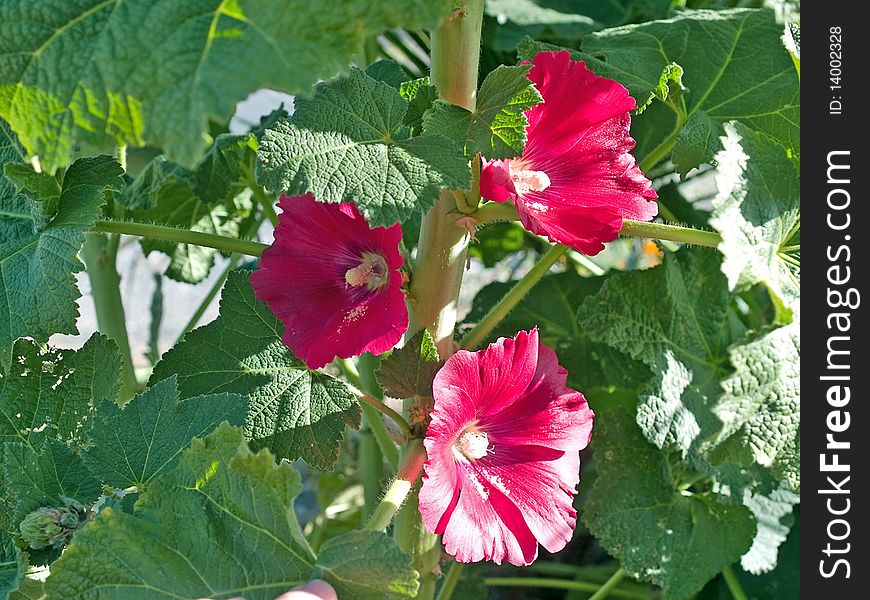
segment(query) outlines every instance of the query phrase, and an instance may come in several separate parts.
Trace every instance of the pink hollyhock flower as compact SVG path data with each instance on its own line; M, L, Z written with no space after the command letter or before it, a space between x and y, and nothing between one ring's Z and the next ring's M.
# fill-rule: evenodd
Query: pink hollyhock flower
M399 269L403 263L398 249L402 234L400 226L370 228L353 203L331 204L318 202L310 194L296 197L282 196L278 205L282 209L273 244L265 250L259 262L260 268L251 275L251 282L255 293L284 324L283 342L311 369L323 367L336 356L346 358L366 352L381 353L391 349L399 340L408 326L408 314L401 288L402 279Z
M447 361L434 380L435 404L424 444L428 454L418 506L425 526L431 533L442 534L446 551L462 562L491 560L498 564L505 560L519 566L531 564L537 557L539 541L549 552L559 551L570 541L577 518L572 502L579 479L580 462L579 451L589 443L593 414L582 394L566 387L566 372L551 349L540 345L536 328L530 332L520 332L512 339L502 338L479 352L460 351Z
M527 77L534 82L544 101L528 110L527 143L522 156L516 159L484 161L481 177L481 195L495 202L514 201L524 227L532 232L590 255L598 254L604 247L603 243L616 239L623 219L650 220L657 214L657 195L629 152L636 146L629 133L630 119L629 111L636 108L636 103L623 86L612 80L596 76L581 62L571 60L569 51L539 53L535 57Z

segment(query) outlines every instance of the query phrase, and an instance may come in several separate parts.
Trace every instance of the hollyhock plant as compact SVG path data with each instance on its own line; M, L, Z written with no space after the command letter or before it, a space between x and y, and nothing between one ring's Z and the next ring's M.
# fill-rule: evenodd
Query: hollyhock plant
M296 197L282 196L278 205L282 209L273 244L264 251L259 263L260 268L251 275L251 282L255 293L284 324L283 342L311 369L323 367L336 356L346 358L368 352L378 354L393 348L408 327L408 314L402 289L400 244L402 233L399 225L371 228L353 203L331 204L318 202L310 194Z
M616 239L624 219L650 220L657 214L656 193L630 153L636 144L629 132L631 118L629 111L636 108L635 101L624 87L615 81L594 75L582 62L571 60L569 51L538 53L527 76L534 83L544 100L524 113L528 117L527 142L522 156L514 159L484 161L481 176L481 193L484 198L498 202L513 201L524 226L532 232L590 255L598 254L604 247L603 243Z
M438 373L433 386L435 403L424 444L428 455L418 506L427 530L442 535L446 551L462 562L492 560L499 565L503 560L519 566L531 564L537 556L539 543L552 553L563 548L571 538L577 518L572 502L579 480L580 450L586 447L591 435L593 415L583 395L566 387L566 371L558 363L554 350L539 344L538 330L521 331L512 339L502 338L479 352L460 351L449 359Z

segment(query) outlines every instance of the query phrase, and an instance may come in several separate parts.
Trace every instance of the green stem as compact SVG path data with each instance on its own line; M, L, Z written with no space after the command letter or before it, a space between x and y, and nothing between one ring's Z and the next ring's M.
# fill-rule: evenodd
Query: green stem
M88 233L81 252L91 284L91 292L95 307L99 331L116 341L121 354L122 360L121 388L119 398L122 403L132 398L140 389L135 376L125 319L125 314L120 292L120 278L116 269L116 255L111 250L111 242L107 236L93 233Z
M263 209L263 213L275 228L278 224L278 217L273 204L274 199L270 199L266 194L263 188L255 183L251 183L250 187L254 196L259 202Z
M351 385L349 388L357 397L371 407L387 416L394 421L406 438L410 438L412 434L408 423L402 415L379 400L367 393L362 391Z
M231 256L225 269L216 280L196 310L187 323L181 330L176 341L176 345L185 334L195 328L206 311L223 286L230 273L238 266L242 255L236 253Z
M494 577L492 578L484 578L484 583L491 587L531 587L557 589L595 593L589 600L593 598L603 598L607 596L598 596L604 588L595 583L577 581L561 579L520 577ZM607 590L607 595L614 597L626 598L638 600L648 600L650 595L612 587Z
M689 228L680 226L629 220L624 220L620 235L649 238L713 247L718 247L722 240L719 233L710 231Z
M461 575L465 565L459 562L453 562L442 584L436 600L450 600L461 578Z
M236 252L242 254L259 257L268 245L257 242L177 228L165 226L129 221L97 220L91 232L117 233L149 238L178 243L184 243L213 248L229 253Z
M738 578L731 565L727 565L723 571L722 574L728 588L734 600L748 600L747 596L743 590Z
M620 568L587 600L602 600L606 598L611 594L616 596L617 594L615 589L626 575L625 569Z
M682 129L687 119L684 112L675 108L676 120L674 128L667 138L666 138L643 159L638 164L642 172L646 173L667 156L672 149L678 136Z
M515 207L511 204L507 202L486 202L473 214L478 226L493 222L506 221L518 221L518 215Z
M520 279L484 317L462 340L460 344L464 349L474 349L487 338L498 323L521 301L568 249L566 246L556 245L551 248L532 268L529 272Z
M450 356L454 350L452 341L457 315L457 302L466 260L469 237L466 230L456 226L457 205L452 191L443 189L439 201L423 218L411 285L410 301L411 317L410 332L427 328L435 339L442 357ZM430 78L444 100L472 111L475 106L484 0L469 0L442 20L431 35L431 65Z
M372 513L366 528L372 531L384 531L389 525L408 495L419 476L426 457L426 453L421 440L416 440L409 446L395 478L386 491L381 501Z
M377 410L364 402L361 406L364 418L367 422L379 445L382 453L389 465L396 471L398 467L399 459L399 452ZM351 361L344 359L338 360L338 365L349 382L358 388L363 389L365 386L356 368Z

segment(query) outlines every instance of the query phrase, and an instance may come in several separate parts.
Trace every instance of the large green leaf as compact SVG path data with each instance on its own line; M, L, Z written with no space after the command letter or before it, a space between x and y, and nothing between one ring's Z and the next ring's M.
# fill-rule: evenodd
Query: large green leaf
M60 177L60 195L54 202L58 208L48 223L35 223L27 193L16 193L13 185L0 173L0 368L8 368L12 357L12 345L17 338L27 336L44 342L52 333L76 333L77 301L80 294L73 274L83 268L77 255L84 242L84 236L98 218L107 191L117 192L123 189L122 169L115 159L108 156L77 159ZM23 159L23 153L6 125L0 122L0 168Z
M265 132L259 150L258 177L264 186L276 193L301 194L311 192L319 201L330 202L354 201L372 226L389 225L406 219L416 211L424 211L434 205L441 188L466 189L471 185L469 165L461 147L446 136L431 134L408 138L403 122L409 105L397 89L354 68L348 77L341 77L317 85L312 99L297 98L295 114L288 120L281 120Z
M617 386L623 390L638 390L649 380L651 374L648 368L621 351L588 337L578 322L576 314L585 299L597 293L604 282L604 278L582 278L573 271L546 276L531 291L498 325L489 337L492 342L499 337L513 337L517 331L539 327L542 342L555 350L562 366L567 369L569 383L585 393L595 390L607 390ZM464 325L477 323L512 286L512 282L495 282L482 289L474 299L472 310L466 318Z
M731 288L744 289L756 283L764 283L785 305L792 305L799 299L800 219L800 182L798 169L784 148L769 138L738 123L725 124L725 135L722 139L723 150L716 157L718 164L717 181L719 192L713 202L714 209L710 224L721 233L722 241L719 247L724 256L722 267Z
M433 393L432 386L435 375L444 364L439 355L434 339L428 330L423 330L413 336L402 348L394 350L389 356L381 361L375 374L379 385L386 395L396 398L432 397Z
M478 92L475 110L471 111L438 99L432 109L423 116L423 128L426 133L441 134L460 142L468 155L472 157L478 154L493 159L513 158L522 154L526 142L528 121L524 112L543 100L541 95L526 76L531 66L500 66L487 75Z
M10 593L18 589L20 580L24 577L27 565L22 559L22 554L19 548L15 544L12 538L4 531L0 530L0 599L6 599Z
M342 600L397 600L417 596L419 574L411 567L411 558L404 554L394 540L382 532L353 531L328 540L320 550L314 572L315 576L330 581Z
M745 571L755 574L770 572L778 565L780 547L786 540L794 522L793 513L794 508L800 501L800 496L783 486L767 494L754 494L749 491L745 492L744 503L753 513L757 522L757 532L751 547L741 558L741 565Z
M31 340L23 339L15 343L14 359L10 371L0 372L0 441L20 441L29 445L33 436L39 431L45 436L66 441L78 439L81 427L92 411L93 406L104 400L114 401L118 396L121 359L115 343L102 335L94 334L79 351L42 349Z
M729 349L730 360L735 369L734 373L721 382L725 392L712 409L724 426L708 444L710 448L706 450L713 463L729 462L744 465L757 464L770 468L777 479L784 481L795 491L800 490L800 454L799 437L800 415L800 350L799 321L733 346Z
M3 451L3 470L7 488L15 495L16 501L15 510L12 518L14 523L18 523L29 513L41 507L63 507L65 498L72 498L87 506L96 502L102 491L101 483L91 475L78 454L63 443L50 439L37 451L19 442L7 442Z
M592 445L598 465L598 474L581 518L605 548L620 560L623 568L632 576L661 585L664 600L679 600L691 597L713 577L750 547L756 527L751 512L744 507L722 504L708 493L685 493L685 469L674 454L661 451L647 442L628 411L621 409L599 410Z
M242 595L248 600L268 600L309 579L315 560L294 516L293 502L301 489L300 477L289 464L277 464L268 450L254 455L245 444L240 430L224 424L206 439L195 439L175 469L155 479L136 505L134 515L105 508L93 523L80 530L60 559L54 563L45 587L49 600L215 599L220 600Z
M678 449L684 453L719 429L719 423L711 411L712 403L720 393L719 379L727 373L727 348L732 336L727 315L730 297L725 279L719 270L720 258L716 252L708 249L684 249L676 253L667 255L662 265L649 270L611 274L597 294L584 302L578 313L579 327L593 340L605 343L647 364L656 376L641 396L637 419L648 439L660 447Z
M736 120L757 131L763 132L797 154L800 150L800 96L799 81L790 57L781 42L782 28L769 11L746 9L719 11L687 11L670 19L604 30L585 36L579 52L574 52L575 58L584 60L597 75L613 78L626 86L640 105L644 104L660 83L662 75L673 62L683 68L682 83L686 89L673 105L674 110L658 141L663 141L679 115L686 123L675 139L673 158L679 173L683 174L704 162L711 162L719 148L723 122ZM526 39L520 47L520 55L527 59L546 47Z
M245 428L246 434L256 448L268 447L281 458L302 458L310 464L327 469L334 465L346 426L358 427L360 423L360 408L355 397L343 383L325 374L309 370L281 342L282 326L265 304L256 299L248 281L249 272L232 272L228 278L222 293L218 320L187 334L156 366L151 379L152 384L177 374L179 388L184 398L207 394L226 393L240 394L248 399L249 407Z
M77 2L14 0L0 6L0 115L11 123L30 153L39 155L45 167L51 170L66 163L76 138L100 147L123 144L160 146L172 160L191 166L207 147L207 121L226 122L238 103L261 86L298 94L319 80L342 70L368 37L392 27L424 28L432 26L452 8L452 0L329 0L288 5L267 0L81 0Z
M157 476L173 467L184 449L189 446L192 438L207 435L225 420L232 425L243 425L247 407L243 398L235 394L224 394L194 397L180 402L176 379L171 377L158 383L144 393L135 398L122 409L112 402L105 402L99 406L86 434L89 444L83 455L84 462L91 473L104 483L118 489L126 489L134 486L141 489Z

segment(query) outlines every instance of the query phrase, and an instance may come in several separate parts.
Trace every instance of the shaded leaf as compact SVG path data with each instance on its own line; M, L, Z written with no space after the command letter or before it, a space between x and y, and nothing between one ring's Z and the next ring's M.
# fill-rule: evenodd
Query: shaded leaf
M432 397L432 385L435 375L444 363L440 358L432 335L426 330L422 330L413 336L402 348L394 350L388 357L380 361L376 374L378 383L386 395L396 398Z

